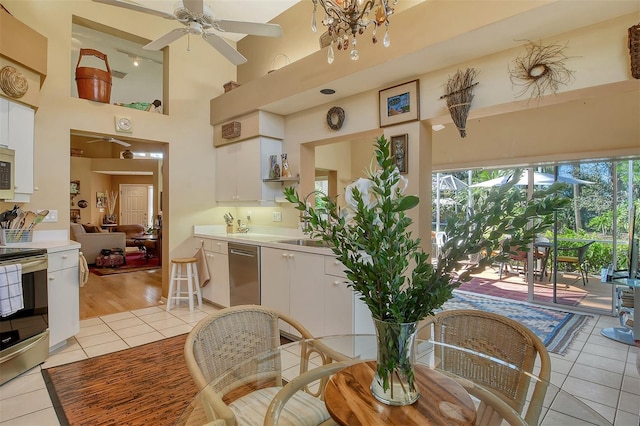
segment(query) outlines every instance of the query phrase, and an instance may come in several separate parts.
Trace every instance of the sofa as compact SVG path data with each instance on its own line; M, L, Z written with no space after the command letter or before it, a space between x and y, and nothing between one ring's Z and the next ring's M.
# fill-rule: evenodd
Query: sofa
M145 228L143 225L135 224L128 224L126 225L119 225L114 228L114 232L120 232L125 233L126 237L126 247L139 247L139 243L134 242L134 238L140 237L145 234Z
M80 250L83 254L88 264L95 264L96 260L102 249L107 249L118 248L124 251L126 246L126 234L123 232L101 232L99 227L90 225L84 225L77 223L71 223L71 239L81 244Z

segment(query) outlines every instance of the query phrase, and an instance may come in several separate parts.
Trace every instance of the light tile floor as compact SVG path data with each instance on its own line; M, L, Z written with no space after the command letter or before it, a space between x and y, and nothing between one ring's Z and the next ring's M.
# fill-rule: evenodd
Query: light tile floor
M31 425L46 426L59 424L41 374L41 369L76 361L163 339L190 331L198 321L216 308L206 305L191 314L185 306L166 313L163 307L154 307L81 321L81 329L78 335L70 339L65 347L51 354L45 363L0 386L0 425ZM600 335L600 330L605 327L619 326L616 318L605 316L597 316L590 320L576 338L567 354L563 356L552 354L552 383L575 395L598 412L616 426L639 426L640 412L640 376L636 368L637 348L612 341ZM571 418L560 416L543 419L543 425L560 425L565 426L584 424Z

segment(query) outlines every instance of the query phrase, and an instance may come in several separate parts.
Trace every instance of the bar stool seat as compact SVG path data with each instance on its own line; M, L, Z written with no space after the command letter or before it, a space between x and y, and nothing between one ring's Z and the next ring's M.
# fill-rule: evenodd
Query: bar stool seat
M166 310L169 312L172 306L177 306L180 300L188 300L190 313L194 310L193 301L195 295L197 297L198 307L202 307L202 300L197 267L197 260L193 257L187 258L175 258L171 259L171 274L170 285L167 300ZM182 291L182 282L186 280L186 290Z

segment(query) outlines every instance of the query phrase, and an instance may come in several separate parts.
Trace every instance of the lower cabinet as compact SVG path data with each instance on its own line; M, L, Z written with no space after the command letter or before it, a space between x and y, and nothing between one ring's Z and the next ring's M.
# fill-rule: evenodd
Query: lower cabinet
M227 245L227 241L195 237L196 248L204 247L210 279L209 283L201 289L202 297L208 301L223 307L230 307L230 301L229 272Z
M352 289L348 286L342 265L332 256L263 247L261 251L261 304L287 314L298 321L315 336L374 332L368 308L356 296ZM286 327L281 326L282 330L298 337L298 334Z
M49 346L54 349L64 344L68 338L77 334L80 330L79 321L79 292L78 249L48 253L48 308L50 339Z

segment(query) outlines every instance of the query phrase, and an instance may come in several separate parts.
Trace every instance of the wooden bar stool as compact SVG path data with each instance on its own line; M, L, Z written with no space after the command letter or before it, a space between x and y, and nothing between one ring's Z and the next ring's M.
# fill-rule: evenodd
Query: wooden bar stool
M180 300L188 300L189 304L189 310L193 313L193 297L197 295L198 307L202 307L202 300L196 261L197 262L196 258L177 258L171 259L172 268L171 273L170 285L168 293L166 310L169 311L173 305L177 305ZM182 291L182 281L186 281L186 291Z

